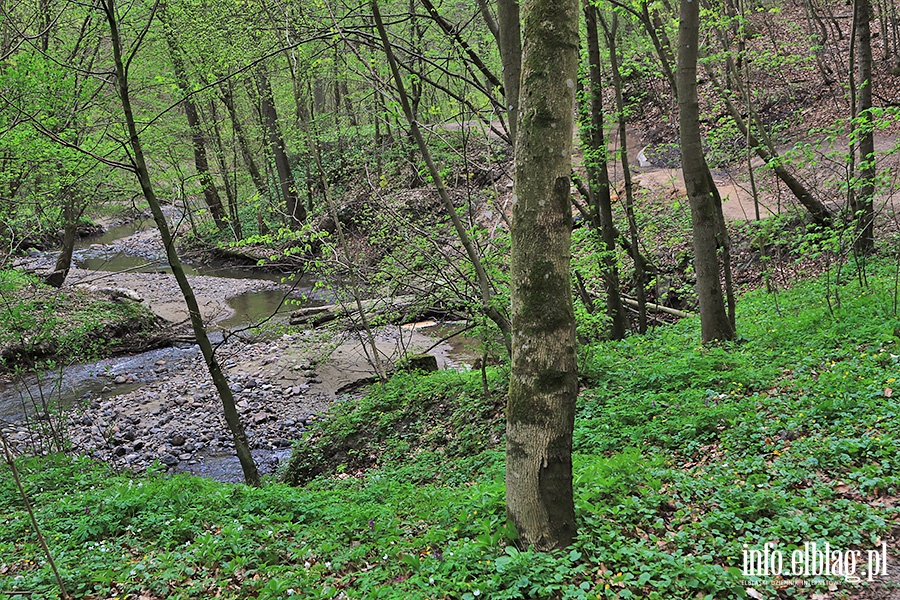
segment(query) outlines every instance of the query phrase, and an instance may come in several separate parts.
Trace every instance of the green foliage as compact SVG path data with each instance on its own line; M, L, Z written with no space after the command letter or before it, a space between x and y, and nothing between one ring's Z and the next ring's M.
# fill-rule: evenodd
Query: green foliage
M325 419L314 424L294 453L284 475L285 480L295 483L304 483L318 475L340 472L358 472L375 466L411 462L417 465L413 479L417 481L459 481L460 473L442 471L439 464L448 459L477 461L483 451L495 448L501 439L505 422L502 412L505 379L502 374L491 371L489 395L485 396L480 375L476 372L459 373L440 371L426 376L414 373L398 373L381 386L371 388L361 399L341 401L330 410Z
M57 289L42 284L32 277L13 270L0 271L0 371L11 365L33 366L42 361L67 362L94 358L114 352L119 348L124 348L153 329L156 319L145 306L131 301L116 302L81 290L69 288Z
M786 549L813 540L844 548L872 548L898 520L890 499L898 493L898 416L891 389L900 377L900 323L891 299L892 266L875 265L868 289L854 281L842 284L845 301L832 314L824 298L826 284L818 279L779 293L780 314L764 292L748 293L739 304L741 342L698 348L699 324L690 319L639 338L583 346L584 386L576 423L575 488L579 535L572 549L541 554L517 546L503 509L502 401L505 373L490 372L491 394L485 399L477 374L401 375L360 398L343 400L298 447L294 464L323 473L300 488L274 484L258 490L175 475L118 476L91 461L54 456L19 463L39 519L72 593L109 597L145 593L172 598L316 597L407 598L646 598L684 600L745 597L747 584L740 574L744 544L755 548L775 539ZM40 597L54 597L54 585L5 466L0 468L0 561L6 571L0 591L31 589ZM809 589L782 588L781 597L804 598L829 585L818 577ZM766 597L776 596L770 581L752 584Z

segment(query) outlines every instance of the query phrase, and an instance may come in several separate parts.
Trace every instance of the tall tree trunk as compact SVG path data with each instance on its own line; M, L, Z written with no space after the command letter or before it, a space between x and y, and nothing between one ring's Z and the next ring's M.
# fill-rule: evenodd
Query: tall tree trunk
M190 93L191 89L187 77L187 72L177 44L177 40L166 15L165 4L161 4L159 14L162 23L164 35L175 72L176 83L183 97L182 104L190 130L195 166L203 191L205 202L218 229L222 230L226 227L225 220L225 211L209 168L205 145L205 138L201 126L197 107Z
M616 235L613 221L608 168L607 145L604 130L599 35L597 23L597 8L585 0L584 5L587 33L587 46L589 66L589 75L586 92L586 104L588 104L589 120L587 141L589 148L585 158L594 210L598 214L601 226L600 232L604 249L602 264L607 313L611 321L610 330L610 338L616 340L625 338L628 330L628 322L620 295L616 251Z
M121 104L129 136L128 143L132 151L133 166L145 199L149 204L164 245L168 261L186 303L194 333L212 379L221 399L225 418L233 437L237 455L243 471L245 482L249 485L259 485L260 479L228 381L218 362L203 323L198 303L186 276L166 220L151 181L131 104L128 78L122 53L122 44L119 32L115 0L101 0L101 6L109 27L115 66L117 91ZM131 52L138 51L136 45Z
M264 123L273 155L277 174L279 181L279 189L285 206L288 223L291 229L297 229L306 219L307 214L305 204L300 200L287 155L284 140L278 128L278 119L274 99L268 78L262 71L257 71L256 78L257 86Z
M647 329L647 313L645 285L646 281L647 264L640 252L638 229L634 211L633 183L629 164L625 107L617 47L618 15L613 12L611 26L600 16L606 37L616 101L619 142L619 156L622 168L625 192L625 207L629 230L629 249L634 265L635 292L638 311L638 332L645 333Z
M873 202L876 170L875 165L874 133L871 113L872 105L872 65L873 61L871 39L870 22L872 15L872 8L869 0L855 0L854 5L854 14L857 42L858 97L856 118L854 128L858 133L859 166L858 187L854 190L851 208L856 219L856 232L854 242L854 251L861 256L874 252L874 207Z
M575 351L575 325L571 290L570 255L571 223L570 184L574 101L579 53L579 0L528 0L523 6L524 39L520 109L516 147L516 177L511 230L511 282L513 345L507 420L506 477L506 512L524 543L544 550L570 545L576 533L573 502L571 450L578 382Z
M230 178L226 151L222 138L215 100L211 99L208 104L212 118L212 130L215 147L215 155L222 177L228 206L229 224L236 240L241 240L243 236L242 225L240 218L237 195L237 181ZM237 173L237 157L235 155L232 172Z
M734 328L725 309L717 252L720 226L720 208L716 206L717 194L702 150L699 123L699 107L697 91L697 65L699 50L699 2L695 0L682 0L680 7L678 59L676 77L678 94L680 139L683 174L691 208L696 286L700 306L702 337L703 342L734 339Z
M499 49L501 57L505 104L507 112L511 146L516 147L517 125L518 120L522 53L522 48L518 0L497 0L498 32Z
M250 150L249 144L242 125L235 108L231 80L229 80L220 84L220 98L227 109L234 133L237 139L239 148L253 183L262 198L268 197L268 189Z
M496 20L490 10L488 0L476 0L481 14L485 23L499 47L500 39L499 27Z

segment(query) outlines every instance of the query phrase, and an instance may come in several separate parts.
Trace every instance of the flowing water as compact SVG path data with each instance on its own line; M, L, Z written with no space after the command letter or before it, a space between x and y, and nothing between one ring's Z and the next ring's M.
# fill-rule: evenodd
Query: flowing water
M198 348L190 343L177 347L164 348L135 355L110 358L91 363L74 365L36 376L32 375L16 377L7 383L0 382L0 425L21 421L27 415L34 415L80 403L99 403L110 398L134 391L151 382L164 379L197 358ZM214 341L221 341L224 332L237 331L267 319L286 322L286 314L298 307L326 303L331 299L314 289L314 280L310 275L295 279L258 269L221 265L208 266L185 264L186 273L235 280L268 280L279 284L279 288L245 293L232 298L227 302L234 314L216 322L212 334ZM73 253L73 263L81 269L110 273L132 272L153 273L172 272L160 254L159 240L152 235L153 220L144 220L113 228L101 235L81 240ZM470 340L459 337L440 344L432 342L456 332L449 326L438 326L432 322L407 325L392 335L401 339L414 340L422 349L431 346L441 368L460 368L471 363L479 353ZM352 344L337 347L334 365L329 361L318 369L318 377L333 388L362 376L368 367L364 358L348 358L359 350ZM177 469L224 481L241 481L240 464L232 454L214 452L188 464L180 464ZM268 472L289 455L289 449L254 450L261 472Z

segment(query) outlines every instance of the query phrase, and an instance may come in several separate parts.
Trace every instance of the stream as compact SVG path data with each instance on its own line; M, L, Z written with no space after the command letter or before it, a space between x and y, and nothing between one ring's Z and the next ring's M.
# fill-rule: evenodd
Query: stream
M123 469L141 470L158 461L173 471L188 472L222 481L242 481L242 475L212 382L196 345L183 344L130 356L122 356L62 368L55 372L21 377L0 386L0 425L19 452L35 451L33 430L52 423L70 440L74 449ZM271 473L290 455L291 447L309 423L320 418L332 403L349 398L344 394L371 379L375 372L368 358L368 348L356 333L313 330L285 333L286 328L273 328L265 335L245 331L247 326L269 318L285 325L290 310L327 302L330 298L314 290L314 279L307 275L294 281L276 273L224 265L185 265L233 392L261 473ZM153 312L173 322L184 318L183 300L162 254L162 245L151 219L117 227L78 242L67 285L109 286L134 290ZM463 326L427 322L379 329L376 340L378 351L393 361L405 352L430 351L442 369L466 369L477 355L473 341L462 338L436 344L438 338ZM52 267L56 255L49 253L30 257L30 263ZM49 411L53 416L35 418Z

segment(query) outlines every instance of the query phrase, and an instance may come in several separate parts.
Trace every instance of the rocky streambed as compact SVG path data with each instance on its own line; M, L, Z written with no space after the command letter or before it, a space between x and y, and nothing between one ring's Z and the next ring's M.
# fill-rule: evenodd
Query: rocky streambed
M70 367L55 374L18 378L0 386L0 425L16 452L40 452L39 434L51 424L77 451L105 461L123 470L142 470L155 463L176 471L185 471L226 481L240 481L242 477L218 396L197 345L187 345ZM232 334L227 327L217 337L217 356L227 375L261 472L272 472L311 421L318 420L333 402L353 398L346 394L374 377L367 346L356 332L306 330L264 339ZM138 231L121 239L85 246L91 252L81 254L81 266L74 268L66 285L88 285L95 282L135 291L156 314L174 322L186 317L180 293L171 275L149 266L144 273L130 266L126 272L96 270L97 263L84 263L84 257L108 257L102 266L121 264L121 255L151 262L158 259L153 231ZM254 294L262 294L267 307L290 291L289 286L276 281L229 273L230 278L199 272L191 277L208 324L230 317L235 325L241 320L228 302L238 297L254 305ZM379 329L376 344L388 363L406 353L427 350L437 358L439 368L462 368L475 357L446 343L436 344L426 324ZM43 261L52 267L52 256L32 256L32 270Z

